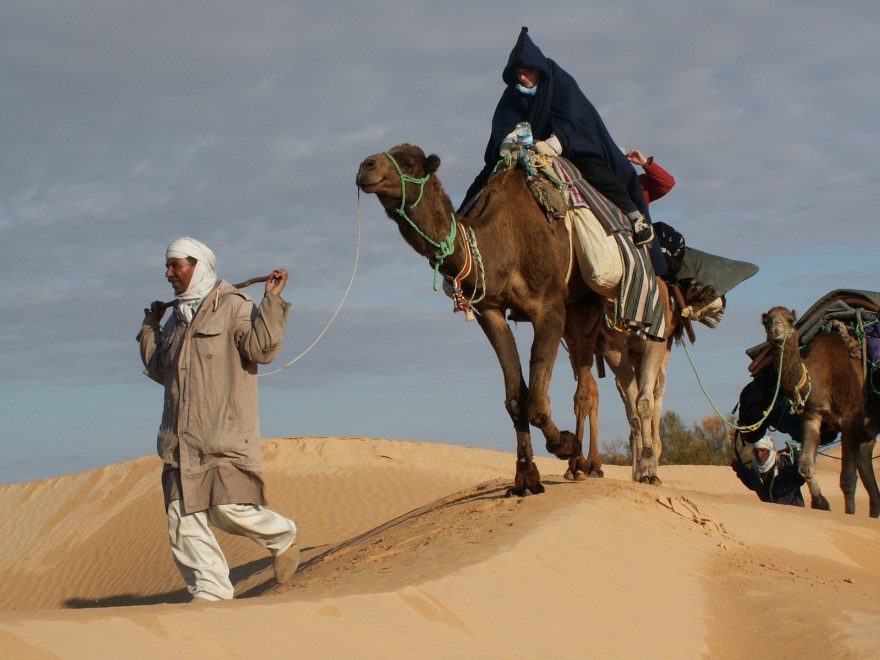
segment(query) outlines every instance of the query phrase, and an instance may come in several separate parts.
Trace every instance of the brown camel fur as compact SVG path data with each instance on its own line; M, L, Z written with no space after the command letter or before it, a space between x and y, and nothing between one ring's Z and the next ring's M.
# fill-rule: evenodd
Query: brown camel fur
M506 408L512 420L517 436L517 466L513 493L519 495L544 491L533 458L529 424L541 429L549 452L569 461L569 479L601 472L594 413L591 417L590 447L587 458L582 453L584 417L595 412L598 399L591 371L602 311L600 299L591 292L575 271L567 285L566 278L572 254L567 231L562 222L548 223L527 187L525 175L519 168L495 175L468 214L458 222L451 203L435 173L441 161L410 145L399 145L388 152L368 157L359 167L357 185L367 193L375 193L391 219L396 222L404 239L433 265L437 260L438 244L448 237L457 222L459 238L467 229L474 232L485 268L483 285L476 269L461 282L466 297L476 294L483 299L475 305L478 322L496 352L504 376ZM575 399L578 436L558 429L551 417L548 390L560 340L565 335L579 384ZM507 310L533 324L528 386L524 378L515 340L506 319ZM449 280L462 271L468 252L459 241L454 252L444 258L438 271ZM406 177L404 183L395 162Z
M782 367L780 391L786 393L798 407L803 406L803 437L799 471L806 480L811 496L811 508L829 510L828 501L822 494L814 474L821 427L841 434L842 462L840 486L844 496L846 514L854 514L855 508L856 472L868 492L871 518L880 516L880 493L873 469L872 454L878 431L878 411L867 405L861 359L852 356L842 335L836 332L821 332L813 338L801 356L798 333L794 326L796 317L794 311L783 307L773 307L761 316L768 342L783 349L774 352L773 364L778 374L780 358Z

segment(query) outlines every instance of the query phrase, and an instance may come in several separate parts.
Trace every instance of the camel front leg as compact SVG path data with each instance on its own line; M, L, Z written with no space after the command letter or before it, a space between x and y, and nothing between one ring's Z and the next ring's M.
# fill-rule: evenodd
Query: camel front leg
M859 435L851 429L843 429L841 438L842 456L842 463L839 484L844 496L844 502L845 514L855 514L855 493L857 481L857 464L859 460Z
M636 389L634 409L632 413L635 418L632 423L633 429L639 430L634 443L633 466L633 480L643 483L657 484L661 483L658 473L659 454L661 450L658 423L656 419L656 407L655 396L658 386L658 380L664 360L665 343L647 342L641 348L641 354L630 355L636 382L631 387ZM630 342L643 340L630 340Z
M583 365L576 370L578 384L574 397L574 410L576 421L576 429L575 434L582 448L585 429L585 421L589 418L589 449L586 457L581 453L569 459L569 468L564 477L571 480L582 480L589 476L604 477L601 458L598 447L598 418L599 396L597 383L591 372L591 365Z
M858 473L869 497L869 511L872 518L880 517L880 491L873 466L873 454L877 437L880 432L880 406L870 403L867 416L864 422L864 441L859 445Z
M666 382L665 371L660 370L656 377L651 397L640 397L641 406L639 410L640 421L644 425L644 417L650 415L649 429L645 434L645 440L639 464L639 481L656 485L662 484L659 474L659 463L662 450L661 425Z
M817 413L804 418L803 425L803 436L802 451L799 463L799 471L806 481L811 497L811 508L830 511L830 504L821 492L818 481L815 477L815 463L817 454L821 420Z
M615 378L615 384L625 409L626 417L630 427L630 433L629 437L632 460L632 480L638 481L637 457L641 455L644 443L641 425L637 412L637 401L639 393L635 373L629 352L626 338L617 333L603 331L605 340L602 352L603 358L614 374Z
M564 327L564 307L549 306L533 316L532 320L534 335L531 352L529 382L528 417L530 424L540 429L545 438L547 450L560 458L568 458L581 452L580 441L570 431L560 431L552 420L550 401L548 392L560 342L562 338Z
M869 514L871 518L876 518L880 517L880 489L878 486L873 464L873 453L877 439L871 437L871 439L861 442L858 449L857 467L859 476L868 494L869 500Z
M645 445L643 432L637 410L638 389L636 379L631 366L628 361L617 366L609 361L615 376L615 384L624 406L631 433L629 437L632 462L632 470L631 477L633 481L640 481L640 475L639 458L642 454Z
M494 350L501 366L504 378L505 394L505 407L514 425L517 445L517 456L514 486L508 491L508 495L522 496L544 492L537 467L534 463L529 424L527 413L529 398L514 337L501 309L485 309L477 318L479 324Z
M660 430L662 417L666 383L666 373L670 357L670 344L666 342L662 343L650 342L646 347L641 366L641 379L645 383L639 390L646 391L645 400L650 399L650 435L646 442L646 447L650 444L650 450L646 449L643 453L648 454L642 464L642 480L652 484L661 484L662 482L658 474L660 457L662 452L662 440ZM649 409L646 405L646 414Z

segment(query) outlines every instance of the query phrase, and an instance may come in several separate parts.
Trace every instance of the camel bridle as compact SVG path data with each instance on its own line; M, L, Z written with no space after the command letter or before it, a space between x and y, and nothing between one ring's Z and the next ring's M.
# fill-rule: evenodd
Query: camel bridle
M701 390L715 412L724 424L739 434L741 432L753 432L758 430L770 416L776 405L781 390L782 370L785 342L780 343L772 342L779 348L779 363L773 397L766 409L762 411L760 419L753 423L745 425L734 424L726 419L725 415L720 411L716 403L707 390L702 380L685 342L681 341L683 349ZM805 368L802 364L804 371L804 379L810 378ZM795 331L790 327L786 338ZM791 403L793 412L796 404L793 400ZM799 397L799 391L798 396L804 404L807 399ZM804 385L799 384L798 389ZM734 407L735 411L739 404Z
M422 200L424 193L424 188L430 178L430 173L420 178L412 177L404 172L390 152L384 152L396 170L401 180L401 201L400 206L396 211L423 240L436 249L433 262L434 276L433 288L437 292L439 270L445 258L454 253L457 234L457 221L454 213L450 213L451 219L451 226L449 234L442 241L438 242L430 238L406 213L407 200L406 183L412 183L419 186L419 193L417 199L408 206L410 210L415 209Z
M806 365L802 362L801 364L802 372L800 379L794 388L791 393L790 409L793 414L798 415L802 414L805 408L806 403L810 396L812 388L812 381ZM779 372L782 370L781 362L782 352L787 341L795 332L794 326L786 321L786 326L785 333L781 340L770 340L770 343L775 344L780 347L780 359ZM801 393L805 390L805 394Z
M451 221L450 232L444 240L438 243L427 236L406 213L406 183L413 183L419 186L419 194L415 202L408 206L411 211L422 201L425 186L430 178L430 173L420 178L410 176L404 172L390 152L384 152L395 168L401 180L401 205L396 211L424 240L437 249L434 256L434 275L433 290L438 291L437 282L440 268L446 257L454 253L456 240L459 236L458 225L461 224L462 230L460 235L465 251L465 262L460 272L454 277L443 276L451 282L454 312L464 311L468 319L472 318L471 314L475 310L474 305L484 299L486 292L485 271L474 231L458 221L454 213L450 211ZM472 295L467 299L461 287L463 281L472 271L475 264L477 272ZM481 295L477 297L478 288L482 289Z

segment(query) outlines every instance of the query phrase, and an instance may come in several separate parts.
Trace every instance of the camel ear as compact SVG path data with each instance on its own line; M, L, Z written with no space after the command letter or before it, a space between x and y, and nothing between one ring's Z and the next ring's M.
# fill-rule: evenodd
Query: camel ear
M424 164L426 174L430 174L436 172L439 168L441 161L439 157L435 154L431 154L425 159Z
M793 308L791 311L793 319L796 320L798 319L798 316L795 310Z
M767 317L768 319L768 314L766 313L762 313L761 317L762 325L766 325Z

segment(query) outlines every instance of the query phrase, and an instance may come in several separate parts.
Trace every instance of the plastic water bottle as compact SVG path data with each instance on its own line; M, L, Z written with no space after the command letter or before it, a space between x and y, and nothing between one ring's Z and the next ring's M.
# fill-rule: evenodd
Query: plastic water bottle
M533 139L532 130L529 122L521 122L516 125L515 129L516 141L521 147L530 148L533 146Z

